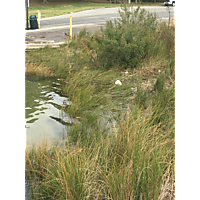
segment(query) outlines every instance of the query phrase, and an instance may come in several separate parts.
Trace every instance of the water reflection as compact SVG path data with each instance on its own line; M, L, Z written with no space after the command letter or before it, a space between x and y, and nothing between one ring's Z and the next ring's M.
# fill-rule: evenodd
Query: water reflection
M66 135L67 129L66 125L71 123L74 121L63 112L61 108L66 105L71 105L67 98L61 95L60 90L61 92L61 80L57 79L58 80L38 80L32 77L26 76L25 81L25 108L26 130L26 137L27 145L34 144L43 140L44 139L50 140L61 137L61 136ZM65 119L70 118L67 120Z

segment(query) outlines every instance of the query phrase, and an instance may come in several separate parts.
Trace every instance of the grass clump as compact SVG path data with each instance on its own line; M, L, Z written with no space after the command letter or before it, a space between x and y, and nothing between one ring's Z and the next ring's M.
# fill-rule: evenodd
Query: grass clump
M59 147L56 142L50 149L44 144L37 148L33 147L26 149L26 176L30 183L32 199L96 199L100 200L107 199L119 200L124 199L174 199L174 131L175 76L174 59L174 27L166 24L157 23L156 16L147 13L139 8L132 12L125 6L120 20L114 23L108 22L106 28L99 33L92 34L83 29L70 44L65 44L58 49L51 49L47 48L25 54L28 67L30 64L33 68L40 64L40 74L43 68L63 80L62 92L67 96L72 103L64 108L66 113L77 119L77 123L72 124L68 132L68 136ZM123 85L116 85L115 80L120 80Z

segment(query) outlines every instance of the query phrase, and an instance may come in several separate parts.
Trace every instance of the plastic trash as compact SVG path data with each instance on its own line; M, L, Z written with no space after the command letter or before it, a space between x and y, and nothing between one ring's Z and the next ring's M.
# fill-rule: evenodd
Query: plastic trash
M121 81L118 80L114 83L117 85L122 85Z

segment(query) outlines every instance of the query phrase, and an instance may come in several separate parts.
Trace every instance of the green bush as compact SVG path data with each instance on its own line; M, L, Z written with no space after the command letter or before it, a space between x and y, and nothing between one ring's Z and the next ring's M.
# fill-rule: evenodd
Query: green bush
M121 20L120 18L113 23L111 21L107 23L106 29L102 30L103 36L104 34L103 40L96 39L98 46L98 50L99 48L98 54L100 59L104 59L103 61L105 67L109 67L117 64L118 65L124 68L133 68L141 64L142 60L148 53L149 38L156 29L157 24L156 23L156 16L151 15L144 10L139 7L135 10L133 12L129 11L129 7L125 6L121 8L123 10L120 14Z
M119 11L121 17L114 21L108 21L104 30L102 27L100 33L97 32L93 35L89 33L84 29L75 37L74 41L70 43L70 47L73 47L75 56L78 48L84 56L80 59L83 60L83 57L87 57L92 58L93 64L94 66L94 60L96 66L100 66L106 69L113 67L121 67L122 69L133 68L141 66L145 61L153 57L162 56L168 51L167 54L171 55L171 49L174 45L173 32L174 31L167 28L166 24L163 24L158 27L157 17L156 14L152 14L139 7L136 10L123 4L122 11ZM77 55L77 60L79 60L80 55ZM88 61L84 58L85 63Z

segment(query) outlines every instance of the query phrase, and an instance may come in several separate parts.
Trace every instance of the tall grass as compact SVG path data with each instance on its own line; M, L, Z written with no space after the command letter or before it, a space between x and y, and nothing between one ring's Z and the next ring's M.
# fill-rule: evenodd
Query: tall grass
M121 113L119 129L116 135L109 135L98 127L84 126L84 129L77 126L71 133L79 135L76 139L66 141L65 147L61 148L54 148L49 151L45 151L45 146L40 147L38 151L32 148L32 152L27 150L26 155L27 174L32 184L33 195L37 199L129 199L158 199L160 194L162 184L164 183L166 177L174 178L173 164L174 160L174 148L173 127L164 130L158 125L152 125L151 119L152 115L149 116L149 112L143 112L139 109L133 108L132 110L128 109L125 113ZM69 145L72 141L73 147Z
M37 148L26 149L26 174L29 179L33 194L33 199L117 199L158 199L167 195L173 197L174 169L174 119L173 115L174 111L174 99L173 86L167 91L164 85L160 91L156 88L158 84L158 80L155 85L155 93L151 98L152 103L145 109L133 101L128 108L122 110L112 117L110 117L111 121L115 119L118 124L118 130L114 133L109 131L112 127L103 128L99 120L100 116L88 114L82 117L81 123L76 123L70 130L64 146L60 147L55 145L48 149L45 143ZM167 182L171 187L167 184L167 189L162 189Z

